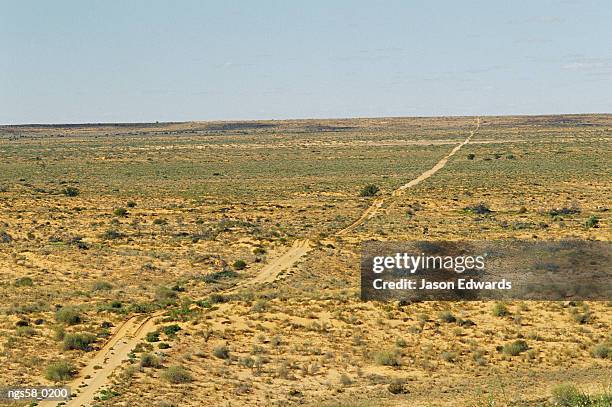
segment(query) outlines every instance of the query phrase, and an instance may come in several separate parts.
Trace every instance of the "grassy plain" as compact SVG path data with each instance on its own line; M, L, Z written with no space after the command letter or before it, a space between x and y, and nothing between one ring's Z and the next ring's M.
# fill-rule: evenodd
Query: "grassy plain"
M391 191L429 170L474 128L474 118L408 118L126 125L0 127L0 385L53 383L48 366L64 360L81 370L128 317L163 310L163 321L112 375L110 383L98 397L99 405L319 405L350 406L391 405L540 405L551 402L557 385L571 382L586 394L610 394L612 346L612 303L512 302L502 306L488 302L363 303L359 301L359 242L366 239L410 240L425 239L554 239L574 237L609 241L612 198L612 115L524 117L484 117L477 133L437 174L394 198ZM300 238L314 242L314 248L272 282L259 285L244 284ZM385 202L374 217L340 238L334 234L357 219L373 200L359 194L368 183L377 185ZM485 215L467 213L465 207L481 203L493 211Z

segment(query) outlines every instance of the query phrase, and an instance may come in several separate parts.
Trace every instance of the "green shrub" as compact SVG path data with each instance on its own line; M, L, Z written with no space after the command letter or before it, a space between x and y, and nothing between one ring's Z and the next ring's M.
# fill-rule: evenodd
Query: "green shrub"
M373 184L368 184L370 185L367 185L361 190L360 195L362 197L370 197L374 196L380 191L379 187Z
M605 344L602 343L595 346L591 349L591 353L594 357L598 358L605 359L609 358L612 359L612 348L611 348Z
M218 346L213 349L213 355L218 358L223 359L229 359L230 355L229 350L227 346L221 345L222 346Z
M510 313L507 307L504 303L500 302L496 302L498 303L495 303L492 309L492 312L494 316L501 317L509 315Z
M45 370L45 377L49 380L56 382L66 381L72 378L76 375L76 369L73 364L67 361L57 361L49 364Z
M492 212L492 211L488 206L488 205L482 202L475 205L465 207L464 210L471 213L481 215L488 214Z
M5 231L0 229L0 243L8 243L12 242L13 239L11 235L10 235Z
M179 297L178 296L177 292L169 288L162 286L156 290L155 296L156 300L161 301L171 301L175 300Z
M476 156L474 155L476 154L471 153L467 155L467 159L470 160L474 160Z
M158 348L161 349L169 349L170 347L169 343L161 342L158 344Z
M145 337L145 340L148 342L159 342L160 338L159 340L160 333L158 331L154 331L152 332L148 332Z
M402 364L401 357L401 353L396 349L388 349L386 350L382 350L374 353L373 358L376 364L387 366L401 366Z
M172 324L174 325L170 325L162 327L161 330L164 334L171 337L171 336L175 336L177 332L181 330L181 327L177 324Z
M61 191L65 196L74 197L79 195L80 193L79 189L75 187L68 186Z
M110 282L102 281L95 281L93 285L93 291L104 291L111 290L112 288L112 284L108 283Z
M29 277L21 277L15 281L15 286L18 287L28 287L33 286L33 280Z
M128 212L125 208L121 207L117 207L113 212L114 215L119 217L123 217L127 216Z
M137 206L136 202L132 201L128 201L126 205L129 208L133 208Z
M160 359L155 355L151 353L143 353L141 356L140 365L141 367L145 367L160 368L162 365Z
M74 325L78 324L82 322L82 318L78 310L72 307L64 307L56 311L56 319L58 322L65 323L70 325Z
M33 336L37 333L36 329L30 326L20 326L16 328L16 335L23 337L29 337Z
M247 264L244 260L236 260L233 264L234 269L238 270L242 270L246 268Z
M178 365L175 365L168 368L161 373L161 377L165 380L169 382L174 384L187 383L193 380L192 376L189 371L182 366Z
M585 227L588 228L597 228L599 223L599 219L597 216L593 215L589 217L585 223Z
M88 351L92 350L90 345L96 341L96 336L92 334L88 333L69 333L64 335L63 342L63 350L79 350Z
M553 402L555 406L564 407L576 407L589 406L594 405L591 401L589 397L581 392L574 386L570 384L564 384L556 386L551 393Z
M444 351L443 353L442 351L441 357L444 361L452 363L456 362L458 358L458 356L456 352Z
M521 352L525 351L529 348L525 340L517 340L509 344L504 345L502 349L502 353L512 356L516 356L520 354Z
M108 229L102 234L102 238L106 240L111 240L118 239L124 236L124 234L114 229Z
M456 318L452 313L452 312L447 310L445 311L440 312L439 317L439 318L442 322L451 323L456 322Z

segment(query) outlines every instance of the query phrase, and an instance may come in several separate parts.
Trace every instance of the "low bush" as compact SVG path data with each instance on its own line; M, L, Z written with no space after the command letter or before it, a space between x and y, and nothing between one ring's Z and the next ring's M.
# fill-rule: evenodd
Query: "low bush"
M396 349L389 349L385 350L382 350L374 353L373 358L376 364L386 366L393 366L398 367L402 365L401 356L401 352Z
M488 206L487 204L481 202L475 205L468 206L463 209L467 212L469 212L475 214L482 215L491 213L492 211Z
M605 344L600 344L596 345L591 349L591 353L593 357L604 359L612 359L612 348L611 348Z
M128 212L127 209L126 209L122 207L117 207L113 212L114 215L119 217L123 217L127 216Z
M72 307L64 307L59 309L56 313L55 317L58 322L65 323L69 325L74 325L78 324L82 322L82 318L79 311Z
M234 269L237 270L242 270L246 268L247 264L244 260L236 260L233 264Z
M599 224L599 219L597 216L593 215L589 217L585 223L585 227L588 228L597 228Z
M28 287L33 286L33 280L29 277L21 277L15 281L15 286L18 287Z
M69 333L64 335L63 342L63 350L79 350L88 351L92 350L90 345L96 341L96 336L90 333Z
M80 193L79 189L75 187L68 186L61 191L62 194L66 196L73 197L78 196Z
M525 340L517 340L509 344L504 345L502 349L502 353L512 356L516 356L525 351L529 348Z
M173 365L168 368L161 373L161 377L165 380L171 383L175 384L188 383L193 380L192 376L189 371L182 366L178 365Z
M510 313L507 307L504 303L498 302L496 302L492 308L492 312L494 316L501 317L509 315Z
M380 191L379 187L373 184L368 184L370 185L367 185L361 190L360 195L362 197L371 197L376 195Z
M75 366L71 363L67 361L58 361L50 364L46 367L45 372L45 378L52 381L57 382L65 381L73 378L76 374L76 370Z
M141 355L140 366L145 368L147 367L158 368L162 366L161 360L155 355L151 353L144 353Z
M102 281L95 281L93 285L93 291L107 291L112 289L112 284L108 283L110 282Z
M456 318L452 313L452 312L447 310L445 311L440 312L439 317L440 321L448 323L451 323L456 322Z
M222 346L218 346L213 349L213 355L218 358L223 359L229 359L230 355L229 350L226 345L220 345Z

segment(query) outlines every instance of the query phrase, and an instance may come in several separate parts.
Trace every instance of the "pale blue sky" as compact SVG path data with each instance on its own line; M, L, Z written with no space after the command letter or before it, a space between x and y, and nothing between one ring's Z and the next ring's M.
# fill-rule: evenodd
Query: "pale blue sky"
M301 1L61 1L0 1L0 123L40 123L170 121L228 119L246 119L566 113L612 111L612 4L608 1Z

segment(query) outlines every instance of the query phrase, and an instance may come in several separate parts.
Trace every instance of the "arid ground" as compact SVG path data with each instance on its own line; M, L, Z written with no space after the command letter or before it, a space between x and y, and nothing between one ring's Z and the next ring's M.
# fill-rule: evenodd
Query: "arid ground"
M505 406L567 405L562 400L582 400L586 405L609 406L612 399L612 301L562 302L362 302L359 298L360 242L370 239L397 240L591 239L609 241L612 204L612 115L567 115L557 116L416 118L43 126L0 126L0 386L68 383L76 397L67 405L134 406Z

